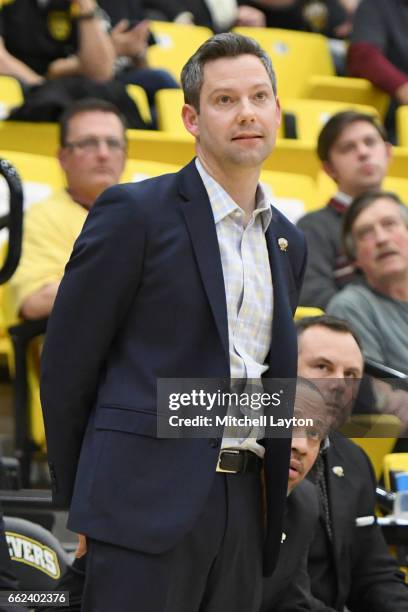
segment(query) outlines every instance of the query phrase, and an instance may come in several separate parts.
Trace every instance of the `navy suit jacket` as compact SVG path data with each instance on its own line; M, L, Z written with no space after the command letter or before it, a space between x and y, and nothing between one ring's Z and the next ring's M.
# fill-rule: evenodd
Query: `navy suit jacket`
M69 261L48 326L42 360L42 398L55 503L70 507L69 528L94 538L151 553L160 553L170 549L192 528L203 507L215 473L220 441L204 439L158 439L156 435L156 382L158 378L216 378L228 380L230 373L226 300L219 247L209 198L193 161L179 172L137 183L111 187L99 198L89 215ZM296 307L307 254L303 235L275 209L266 235L274 289L274 313L268 377L296 377L297 347L292 315ZM290 443L287 439L267 440L265 465L268 501L267 572L272 571L278 553L287 483ZM287 238L287 251L278 248L279 237Z

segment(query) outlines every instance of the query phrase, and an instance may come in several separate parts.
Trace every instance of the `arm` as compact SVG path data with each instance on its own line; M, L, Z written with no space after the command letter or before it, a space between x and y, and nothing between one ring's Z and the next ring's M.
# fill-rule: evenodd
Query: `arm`
M400 70L387 59L387 53L388 39L390 34L387 30L387 22L386 15L382 14L381 5L370 0L362 0L355 13L353 29L348 57L348 68L351 76L367 78L375 85L394 96L397 91L404 83L408 82L408 75ZM386 3L383 4L386 11Z
M116 333L121 326L137 291L141 277L144 254L145 234L145 223L134 195L134 186L117 186L109 189L100 197L90 212L66 269L49 322L42 357L41 395L46 429L49 461L53 482L53 490L56 503L65 506L70 503L82 442L105 362Z
M63 275L65 266L70 256L75 239L79 235L87 213L73 202L64 207L64 194L53 194L49 199L32 207L25 213L22 252L18 268L10 281L8 294L11 306L16 314L28 319L37 319L48 315L51 311L59 283Z
M45 79L38 74L21 61L16 58L8 52L4 45L3 39L0 35L0 74L13 76L29 85L41 84Z
M408 85L408 75L400 70L391 63L377 47L369 43L361 42L357 42L350 45L348 53L348 71L351 76L366 78L376 86L398 99L402 103L408 103L408 93L405 95L405 90Z
M80 74L97 81L104 81L112 78L115 58L115 54L112 42L108 33L104 30L102 22L97 15L93 18L85 19L80 19L81 15L86 15L91 13L97 6L94 0L77 0L76 11L78 18L78 50L76 55L67 58L57 59L48 66L47 78L58 78L75 74Z
M52 310L60 283L58 281L47 284L36 291L25 299L21 307L20 312L22 318L29 320L34 320L48 317Z
M312 306L324 309L330 300L338 291L335 283L334 276L335 259L336 255L334 247L328 234L315 217L307 215L298 221L298 227L304 232L308 248L308 261L300 301L300 305L305 306Z

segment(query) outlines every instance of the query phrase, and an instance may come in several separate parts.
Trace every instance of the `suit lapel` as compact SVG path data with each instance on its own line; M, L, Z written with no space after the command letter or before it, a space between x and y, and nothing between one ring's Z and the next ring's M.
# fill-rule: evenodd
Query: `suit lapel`
M182 196L181 208L191 239L192 247L195 255L202 280L221 340L225 352L229 360L228 324L226 299L220 252L214 220L211 207L207 193L193 161L180 172L180 192Z
M289 253L280 249L277 243L280 237L279 224L273 211L272 220L266 234L266 238L272 277L274 302L273 313L271 349L269 355L269 369L267 374L269 378L285 378L288 372L296 372L297 353L293 348L297 343L295 330L291 314L291 308L288 295L289 280L286 276L289 266L288 258ZM285 351L286 346L292 350Z
M348 503L347 486L345 477L337 476L333 468L343 467L342 457L338 455L334 438L334 442L331 447L327 457L327 475L328 497L333 536L333 540L332 544L334 563L336 574L336 583L341 584L341 569L340 564L342 553L340 549L339 536L349 530L348 524L343 524L342 517L348 517L348 513L344 506Z

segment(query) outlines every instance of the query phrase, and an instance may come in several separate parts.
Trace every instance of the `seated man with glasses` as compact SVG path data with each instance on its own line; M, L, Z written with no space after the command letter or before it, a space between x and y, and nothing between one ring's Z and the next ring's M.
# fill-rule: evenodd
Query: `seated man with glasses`
M126 147L125 122L119 111L110 102L94 99L83 99L73 104L62 116L60 122L60 147L58 158L66 180L66 188L34 206L25 214L22 255L18 269L10 282L10 295L16 312L25 319L39 319L50 315L65 266L70 256L75 241L81 230L89 210L99 195L107 188L119 182L126 158Z

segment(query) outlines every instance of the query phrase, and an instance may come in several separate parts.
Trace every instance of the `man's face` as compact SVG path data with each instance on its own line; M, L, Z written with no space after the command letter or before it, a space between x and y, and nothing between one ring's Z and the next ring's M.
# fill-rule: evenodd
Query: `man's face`
M369 284L375 288L381 289L386 287L391 280L408 278L408 230L407 225L401 214L399 205L392 200L385 198L380 198L367 208L361 212L355 220L352 227L352 237L354 242L356 255L356 264L364 273Z
M60 150L59 157L61 165L66 175L68 189L74 198L87 207L91 206L97 197L107 188L119 182L124 167L126 153L124 129L120 120L114 113L94 110L82 112L72 117L69 123L65 146Z
M363 358L360 350L351 333L334 331L325 327L316 325L308 328L300 336L298 342L299 349L298 356L298 375L312 380L319 389L325 400L330 426L335 429L348 418L358 389L358 385L363 373Z
M324 162L323 166L328 175L337 183L340 191L354 197L366 191L379 189L387 170L391 152L390 145L384 142L381 136L375 127L366 121L356 121L345 128L331 148L328 161Z
M313 426L303 427L302 425L294 426L293 431L291 445L291 454L288 481L288 494L298 484L304 479L316 461L322 441L327 433L327 422L325 401L319 392L302 385L298 385L295 402L294 415L298 423L308 418L313 421Z
M235 58L223 58L208 62L204 67L204 78L200 96L200 112L190 105L183 105L183 118L186 128L196 139L198 153L210 170L225 172L242 168L260 168L262 163L271 152L275 143L277 130L280 123L280 107L274 95L271 82L263 64L257 57L250 55L242 55Z

